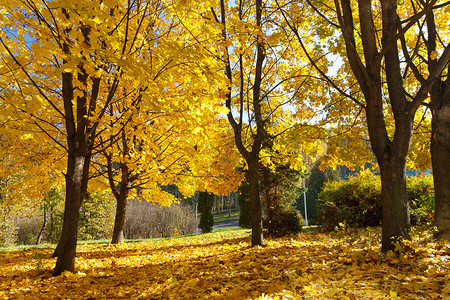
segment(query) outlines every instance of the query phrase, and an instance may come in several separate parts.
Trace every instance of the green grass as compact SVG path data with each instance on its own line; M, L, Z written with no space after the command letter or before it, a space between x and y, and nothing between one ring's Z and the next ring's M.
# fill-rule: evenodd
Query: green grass
M47 248L53 245L54 244L45 243L41 243L43 244L33 245L17 245L6 247L0 247L0 251L19 250L24 250L36 248L38 249L41 248Z
M239 218L239 212L233 212L229 213L227 212L223 212L225 213L220 213L213 216L214 218L214 223L222 222L227 221L238 220Z
M128 243L137 243L142 242L153 241L174 240L182 238L187 238L192 237L199 236L203 235L199 229L199 233L190 234L181 236L177 236L162 238L156 238L134 239L127 239L123 242ZM43 243L38 245L18 245L7 247L0 247L0 252L3 251L16 250L14 251L23 250L44 248L56 247L56 244ZM110 243L110 239L101 239L97 240L79 240L77 244L79 245L96 244L106 244ZM226 228L214 229L210 234L225 232L236 231L244 231L248 229L243 229L239 227L230 227Z

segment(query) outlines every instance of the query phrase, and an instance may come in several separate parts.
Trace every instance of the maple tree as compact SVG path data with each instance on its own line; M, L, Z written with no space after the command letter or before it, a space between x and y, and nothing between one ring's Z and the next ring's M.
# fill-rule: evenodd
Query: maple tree
M1 37L2 71L5 75L2 81L2 103L6 108L2 113L3 124L8 130L8 135L18 137L31 151L22 150L16 153L11 152L7 163L17 162L18 156L33 157L33 153L40 154L26 165L46 172L47 181L61 182L60 174L64 169L62 161L66 159L65 183L66 187L65 210L62 236L55 253L58 257L54 273L58 275L67 270L74 270L79 211L88 187L91 174L90 167L99 160L97 154L106 151L106 145L116 144L133 115L139 121L145 122L145 111L155 110L163 114L171 112L171 124L188 123L190 129L200 128L189 136L207 135L200 127L206 122L213 123L209 117L222 109L213 103L213 97L198 99L203 95L206 78L213 80L218 76L198 61L195 69L178 58L181 51L189 52L184 56L191 59L202 57L195 44L188 44L175 29L175 18L171 17L171 3L139 1L125 3L80 1L73 3L56 3L52 1L35 2L7 1L1 11L3 33ZM217 178L226 167L219 163L213 168L218 171L214 185L219 186ZM172 72L159 82L154 80L169 68ZM196 145L185 144L181 151L188 151ZM136 114L140 101L144 107L140 115ZM167 197L157 198L153 201L166 201ZM33 190L40 191L35 185L29 184ZM203 116L205 122L199 122L199 116ZM193 189L192 185L187 185L186 190ZM162 6L164 18L160 18ZM19 149L20 144L11 149ZM156 179L152 184L159 184Z
M83 55L83 48L90 46L90 39L91 24L84 24L81 20L72 26L70 18L72 11L64 8L52 9L46 3L38 4L30 2L20 3L9 1L2 9L2 26L13 38L5 34L1 36L3 68L9 70L9 85L2 100L16 111L10 115L20 119L33 119L31 132L40 129L67 153L66 186L66 198L63 231L57 252L58 258L55 269L55 276L66 270L73 271L74 266L79 210L87 188L88 172L93 142L98 122L89 122L89 117L96 112L100 80L98 75L89 78L87 68L97 69L88 56ZM85 14L83 3L79 3L78 9ZM49 117L45 114L49 111L54 114ZM115 91L110 90L111 99ZM62 135L67 138L58 139ZM33 50L33 56L28 52ZM51 135L57 133L56 137Z
M435 192L435 224L438 230L435 237L450 240L450 176L446 167L450 164L450 80L449 72L450 70L450 63L447 63L447 73L444 72L441 77L436 80L430 90L430 101L429 105L432 115L432 121L431 142L430 146L433 171L433 176ZM441 32L446 33L445 29L449 27L445 20L450 16L448 7L445 12L440 11L436 12L432 10L427 13L425 21L427 33L427 38L423 32L424 22L417 22L418 31L423 40L426 50L427 58L420 61L426 63L428 67L428 73L432 73L434 69L439 67L438 53L442 51L442 47L445 47L445 41L449 42L448 34L445 36L441 36ZM424 82L425 78L413 67L414 75L419 82ZM419 54L413 56L422 58ZM415 53L419 52L416 47Z
M97 162L97 174L103 175L117 202L115 224L111 243L121 243L123 239L123 230L125 219L127 200L135 197L163 205L168 205L177 201L175 197L161 188L170 184L177 184L185 196L191 196L197 188L206 188L220 193L234 189L239 182L239 175L235 174L232 155L228 159L219 161L212 151L221 150L233 154L226 146L222 147L212 146L214 142L224 144L220 137L222 129L210 129L220 125L220 120L214 116L222 109L214 99L214 89L212 84L205 85L194 82L201 80L214 80L214 76L202 77L195 73L199 71L198 65L202 59L201 53L195 47L195 42L184 39L185 46L168 50L183 34L180 24L171 22L167 25L167 8L159 1L160 8L152 7L152 15L145 14L148 9L141 9L137 3L128 10L129 28L133 28L132 23L137 22L134 27L151 29L155 36L146 35L145 40L153 41L146 48L151 55L145 58L144 65L148 73L144 89L139 81L130 83L118 89L130 101L112 104L109 108L102 127L98 152L101 154ZM194 180L184 180L190 176L199 176L197 171L201 168L209 171L209 176L204 175L202 186ZM152 104L153 99L163 103L169 103L169 107ZM222 176L218 183L222 186L217 190L218 184L211 184L211 180ZM101 190L106 185L100 180L95 180ZM197 59L191 58L194 50ZM134 48L129 46L129 56ZM135 35L142 34L137 29ZM188 97L192 102L184 101ZM164 36L164 40L159 37Z
M240 1L234 6L225 1L219 1L218 5L211 8L212 15L207 15L206 19L216 21L212 25L220 30L219 45L212 45L212 52L216 54L224 64L227 87L223 89L225 105L228 109L227 118L232 128L236 147L245 161L252 218L252 245L263 245L259 175L260 163L274 169L277 164L289 162L291 168L298 170L303 167L302 155L314 156L321 152L322 148L316 137L325 135L323 131L312 126L307 131L303 125L314 114L301 97L309 94L321 94L308 82L312 75L307 63L299 53L299 45L291 35L282 28L277 26L282 17L275 3L259 1Z
M363 97L354 92L352 87L348 92L339 84L336 84L319 66L315 66L333 87L359 107L357 117L364 111L366 124L372 150L376 157L381 174L383 206L383 226L382 251L394 249L396 239L408 239L410 230L409 212L406 191L406 160L413 132L414 119L417 111L428 95L434 82L439 79L450 58L450 45L443 45L443 51L436 59L436 63L429 71L421 70L412 61L400 56L401 46L404 48L403 55L412 51L408 46L415 43L411 40L407 46L404 42L405 36L414 34L411 27L430 12L442 8L436 1L418 4L415 11L405 5L398 9L396 1L384 0L374 4L370 1L360 0L355 3L344 0L336 1L333 9L320 2L311 2L313 7L322 17L341 32L340 40L345 46L345 52L339 51L345 62L344 70L351 71L358 84ZM411 69L421 73L424 79L416 85L407 85L405 78L411 74ZM286 18L290 28L295 32L299 41L303 43L302 38L303 33L295 24L295 15L291 15L292 19ZM325 13L321 13L318 9L319 5ZM328 20L326 16L332 16Z

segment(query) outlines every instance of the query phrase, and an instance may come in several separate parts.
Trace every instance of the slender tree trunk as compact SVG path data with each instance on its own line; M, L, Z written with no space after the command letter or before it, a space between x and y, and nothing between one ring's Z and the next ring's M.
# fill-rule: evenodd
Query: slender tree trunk
M408 200L406 190L406 157L393 157L395 158L387 159L380 163L382 190L383 215L382 220L382 252L386 252L390 250L394 250L396 242L400 239L410 239L410 221Z
M431 154L433 173L435 196L435 225L438 230L435 235L436 238L450 240L450 173L449 169L450 163L450 78L443 82L440 81L435 84L431 97L432 115Z
M83 197L82 176L85 157L75 155L69 151L68 164L66 178L66 198L62 233L55 253L58 258L52 275L57 276L66 271L74 272L77 240L77 236L79 217L79 213Z
M112 239L111 243L114 244L118 244L122 243L124 239L123 234L123 230L125 221L126 211L128 193L120 193L120 196L118 200L117 198L117 204L115 217L115 221Z
M44 231L47 225L47 209L45 208L44 207L43 222L42 226L36 238L36 240L35 244L38 245L40 242Z
M248 172L247 172L249 183L249 188L250 204L252 220L252 246L262 246L264 243L262 229L262 212L260 199L259 188L259 178L258 174L259 166L259 158L257 157L251 159L248 163Z

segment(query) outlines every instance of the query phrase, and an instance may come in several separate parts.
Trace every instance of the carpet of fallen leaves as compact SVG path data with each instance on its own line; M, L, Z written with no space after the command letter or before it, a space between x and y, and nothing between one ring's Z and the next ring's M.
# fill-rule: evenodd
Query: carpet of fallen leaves
M79 245L76 264L77 274L65 272L60 277L52 277L51 272L56 260L50 256L54 248L35 248L24 250L12 250L0 252L0 299L229 299L450 299L450 243L434 241L429 233L421 231L415 233L413 241L404 247L401 255L379 253L380 229L363 229L353 231L326 233L311 231L280 239L268 239L264 247L250 247L249 232L241 230L158 241L135 242L118 245L101 244Z

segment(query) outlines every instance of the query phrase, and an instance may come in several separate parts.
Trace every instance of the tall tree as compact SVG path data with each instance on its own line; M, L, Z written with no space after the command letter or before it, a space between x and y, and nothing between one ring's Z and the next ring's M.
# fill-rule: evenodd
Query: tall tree
M136 107L134 101L142 102L144 109L171 112L177 112L176 117L189 123L192 130L198 127L196 119L206 111L215 111L212 102L200 102L195 94L202 95L202 89L194 89L188 97L163 97L192 88L189 83L203 84L206 77L213 79L218 77L199 62L194 70L190 65L183 69L184 61L170 56L187 48L186 41L178 34L163 34L175 29L175 22L166 3L158 1L98 2L87 1L64 2L50 1L7 1L2 11L0 45L1 63L0 68L5 74L1 87L1 100L6 109L1 112L2 120L8 120L6 128L25 141L30 141L27 145L37 145L36 153L49 152L41 166L50 165L57 155L67 158L65 174L66 192L63 232L55 253L58 257L53 275L58 275L65 271L74 271L78 222L80 207L87 190L93 156L103 150L110 140L117 141ZM188 45L191 51L187 54L187 58L198 58L201 54L193 43ZM156 83L153 79L161 72L171 69L171 75ZM121 111L115 110L112 116L108 115L108 109L115 106L126 108ZM157 13L161 5L165 6L164 18L158 18ZM152 25L159 22L164 31L153 30ZM22 155L32 157L32 153L28 153L23 149ZM139 98L127 96L137 91ZM107 129L112 123L114 128L113 134ZM54 172L57 176L64 170L60 169ZM52 148L59 148L59 152L52 152ZM173 78L185 80L176 82ZM154 52L157 46L159 53ZM165 59L157 59L161 55Z
M244 146L242 129L243 123L243 103L244 91L242 86L240 89L240 98L241 104L240 117L237 123L232 113L232 90L230 84L226 97L226 106L229 110L227 115L234 132L236 146L240 153L246 161L248 169L247 174L249 185L249 190L250 204L252 216L252 245L263 245L262 220L262 213L259 186L259 164L261 147L267 133L263 122L261 106L262 98L261 86L262 82L262 69L266 54L262 36L260 31L262 15L262 0L255 0L255 14L254 25L258 28L255 37L256 43L255 45L256 51L254 77L252 84L252 99L251 103L254 114L253 117L256 124L256 131L253 135L253 141L249 150ZM220 22L223 26L223 36L225 41L227 38L225 2L221 0L220 5L221 18ZM227 47L225 56L226 64L226 75L231 84L232 78L232 71ZM243 2L241 1L238 8L239 12L239 19L243 21ZM243 66L243 56L241 53L240 58L241 69ZM244 75L241 70L241 82Z
M58 258L54 272L56 276L66 270L74 271L75 255L79 212L87 187L92 149L101 110L98 111L100 80L99 74L89 74L91 70L100 69L82 49L91 47L93 40L91 36L93 22L87 21L89 13L81 2L71 8L62 6L54 10L50 2L35 3L31 2L10 3L2 25L10 36L2 36L0 41L3 47L3 62L12 74L8 94L9 98L3 98L5 104L14 107L17 115L32 119L35 127L50 136L51 129L57 132L65 131L65 141L52 139L67 152L65 213L62 233L58 248ZM114 88L108 91L110 102L114 94ZM89 119L92 115L97 115L97 120ZM57 117L49 117L48 110ZM30 51L35 52L31 56Z
M345 45L345 59L358 83L364 97L364 101L347 93L337 84L330 80L331 85L347 96L364 109L371 147L377 159L381 174L383 207L382 251L393 250L397 240L410 238L410 225L408 203L406 192L406 159L411 141L415 113L426 98L433 84L440 76L450 57L450 46L448 45L425 80L416 89L406 86L402 71L415 67L409 62L405 65L400 58L400 40L415 22L434 9L435 1L423 3L418 11L410 14L404 20L400 18L396 1L392 0L381 0L378 6L370 0L359 0L355 3L348 0L335 0L335 7L333 12L338 19L334 24L330 18L330 23L338 27ZM293 19L286 18L289 26L296 34L299 41L303 44L302 32L298 30ZM391 113L395 124L386 123ZM318 68L322 76L329 79L326 73ZM322 18L327 14L321 13Z
M450 78L449 74L450 68L450 63L447 62L447 72L435 81L430 90L430 101L429 105L432 115L431 146L430 144L435 194L435 224L438 230L435 235L438 238L450 240L450 172L446 169L450 164ZM417 26L427 50L427 58L422 60L428 65L428 72L432 73L436 68L440 68L438 55L445 46L444 42L449 43L450 38L445 30L448 26L448 18L450 14L439 12L436 18L434 10L430 10L425 16L427 35L423 32L424 22L416 22ZM426 79L415 69L413 69L417 80L423 83ZM417 56L418 51L414 51L413 55ZM410 56L405 55L411 60Z
M321 152L320 143L305 137L309 135L321 135L311 126L311 131L307 133L301 122L311 117L309 109L301 97L307 97L307 92L321 94L308 82L312 75L311 70L299 54L299 48L292 35L277 26L281 16L275 4L269 1L239 1L234 7L222 0L217 8L212 8L213 19L221 30L221 44L215 51L224 63L227 86L225 90L225 105L228 109L227 118L233 129L235 144L246 164L246 176L248 181L252 226L252 245L263 245L261 206L259 180L260 163L272 168L276 163L291 162L290 166L295 169L302 169L302 153Z

